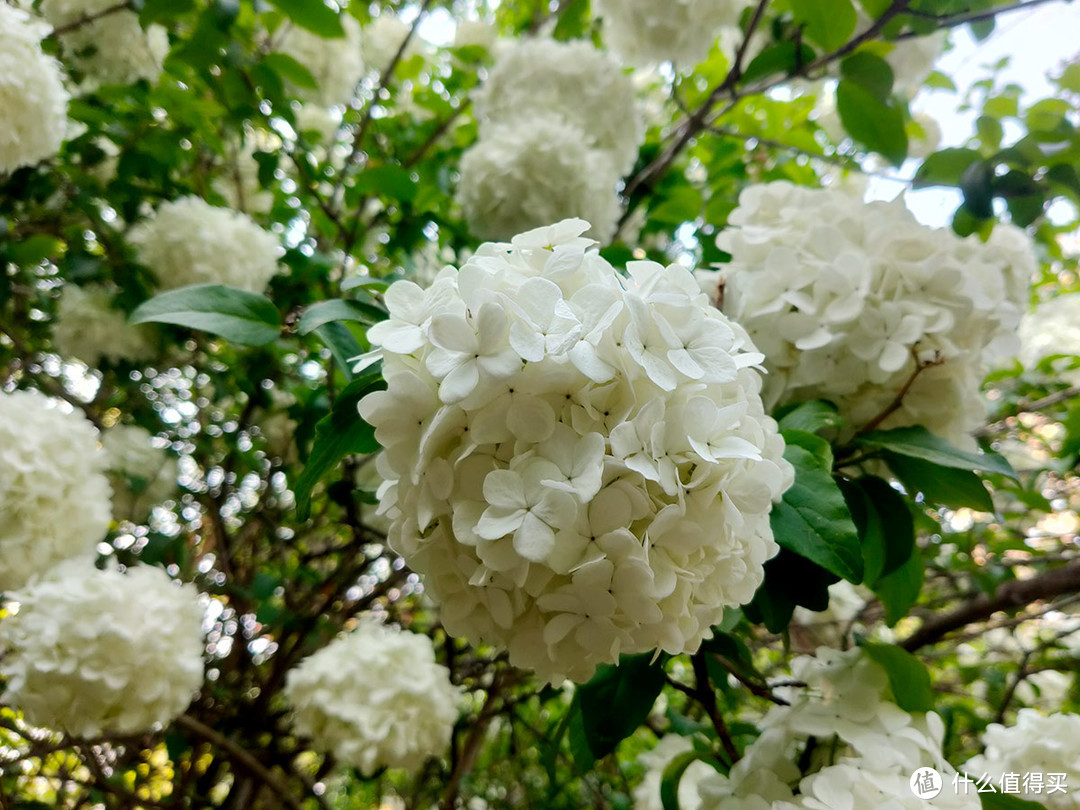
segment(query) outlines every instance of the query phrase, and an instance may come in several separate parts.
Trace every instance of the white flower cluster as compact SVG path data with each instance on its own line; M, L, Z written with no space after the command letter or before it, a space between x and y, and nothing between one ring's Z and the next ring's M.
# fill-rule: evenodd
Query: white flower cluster
M620 211L611 161L605 153L588 147L575 127L557 119L537 117L512 121L489 129L477 143L463 155L460 166L461 178L458 195L473 233L482 239L502 239L530 229L541 223L549 223L569 215L594 223L590 234L602 242L609 241L614 232Z
M189 584L178 586L159 568L140 565L123 572L116 569L97 570L88 559L74 559L58 564L45 578L9 596L20 604L17 612L0 623L0 673L7 679L3 702L21 710L29 723L88 738L105 733L133 734L145 732L170 721L187 707L203 680L203 611L196 588Z
M792 663L793 678L807 685L776 691L791 704L772 708L760 724L763 732L727 776L714 775L700 783L701 810L874 810L919 810L927 805L908 786L912 772L928 766L940 772L948 783L956 772L944 759L941 746L945 726L935 713L910 715L891 702L888 676L882 668L857 649L843 652L820 648L814 657L800 657ZM935 800L935 805L956 810L977 810L981 803L974 789L967 796L945 790Z
M633 791L634 810L664 810L661 798L661 788L664 770L678 756L692 750L692 739L671 733L662 737L654 748L639 757L639 761L647 770L641 782ZM700 806L699 783L715 773L715 769L703 761L695 760L683 772L678 785L678 805L681 810L697 810Z
M309 70L318 88L295 88L299 97L306 101L316 102L325 106L348 105L354 98L357 86L366 71L361 38L361 27L357 20L346 13L339 16L345 32L345 37L328 39L290 23L285 23L275 46L276 50L294 59Z
M616 661L619 655L661 648L674 654L695 650L727 607L748 602L762 579L764 562L777 552L767 517L772 504L793 480L775 424L761 409L759 355L741 328L710 307L687 269L633 261L624 278L581 236L589 223L570 220L515 237L512 244L485 244L458 270L446 268L426 291L407 281L396 282L385 294L391 318L368 331L371 344L380 347L388 390L364 397L359 408L386 452L379 458L381 510L392 518L391 544L426 581L427 590L440 602L446 631L507 647L514 665L535 669L541 678L587 680L597 664Z
M971 778L980 779L985 773L995 782L1005 774L1039 774L1043 779L1039 792L1022 783L1020 791L1024 798L1042 803L1049 810L1080 810L1080 715L1064 713L1044 716L1034 709L1023 709L1018 712L1016 724L1008 727L996 723L989 726L984 733L985 752L969 760L961 769ZM1065 793L1046 790L1051 774L1064 774Z
M442 756L449 746L452 730L458 716L459 690L450 682L448 669L437 663L430 637L366 619L356 629L310 656L288 673L284 693L293 710L293 725L297 733L309 737L318 748L332 752L341 764L357 767L368 776L381 767L400 768L416 771L428 758Z
M646 65L671 61L683 68L690 68L704 60L723 29L738 25L740 15L748 3L743 0L672 0L659 4L653 0L597 0L595 13L603 18L604 42L622 59L634 65Z
M67 412L38 391L0 392L0 516L0 592L17 589L61 560L90 553L106 533L111 519L109 485L104 473L105 455L99 448L96 428L79 413Z
M143 79L154 82L159 78L165 58L170 50L167 31L161 25L152 25L144 30L135 11L117 6L116 0L42 0L40 8L43 17L55 27L71 27L59 37L66 60L100 84L127 84ZM75 25L89 17L89 22Z
M881 425L885 428L919 424L957 444L971 444L968 432L982 420L981 379L997 359L1015 351L1021 303L1035 263L1019 232L998 229L988 243L919 225L900 201L863 204L861 197L844 189L809 189L781 181L744 189L729 228L718 237L718 246L732 254L732 262L724 267L724 311L744 326L767 359L765 398L769 405L820 398L835 402L853 430L869 423L889 408L905 385L915 377L900 406Z
M633 166L645 133L632 81L610 57L583 41L566 43L534 38L502 53L476 97L476 109L480 125L480 140L462 157L460 198L471 230L482 238L507 239L522 230L543 226L561 217L576 216L591 222L593 237L606 242L614 233L619 211L617 183Z
M51 157L60 149L66 135L68 94L64 87L64 81L60 64L41 50L40 40L49 33L48 26L33 20L28 14L5 3L0 3L0 110L4 110L0 128L0 175Z
M88 285L83 287L68 283L62 289L57 304L56 316L52 331L55 347L62 356L77 358L93 369L104 359L112 362L145 360L153 354L152 330L145 326L129 326L124 312L114 307L112 291L103 285Z
M136 247L139 261L153 272L162 287L167 289L200 283L216 283L262 293L277 270L280 243L274 235L264 230L245 214L225 208L212 206L199 197L190 196L162 204L152 216L132 229L129 238Z
M1018 359L1026 369L1033 369L1045 358L1060 355L1080 355L1080 293L1059 295L1038 304L1033 312L1024 315L1019 328L1021 347ZM1071 384L1080 383L1080 369L1069 369L1055 375Z
M590 145L609 154L619 175L627 173L634 166L644 134L632 80L614 60L585 41L562 42L534 37L500 56L474 100L482 129L521 118L523 108L538 116L559 118L575 126Z
M892 49L883 57L894 73L894 89L912 98L924 85L944 51L947 43L947 31L938 31L929 35L907 39L891 43Z
M108 456L108 466L113 493L113 510L116 518L139 522L145 519L155 505L169 498L177 487L178 467L176 460L161 447L155 445L150 432L138 426L119 424L107 430L102 437L102 444Z
M365 61L372 68L380 72L387 69L410 34L412 26L405 23L392 13L384 12L371 20L362 30L361 39ZM417 36L412 36L402 54L402 61L407 60L422 52Z

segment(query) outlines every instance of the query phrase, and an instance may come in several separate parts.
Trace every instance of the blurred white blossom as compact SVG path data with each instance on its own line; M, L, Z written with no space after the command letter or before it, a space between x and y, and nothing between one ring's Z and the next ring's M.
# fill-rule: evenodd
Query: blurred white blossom
M341 14L340 19L346 35L342 38L325 38L289 22L284 23L282 29L275 33L275 49L297 61L310 72L316 83L316 88L304 87L293 87L298 97L305 101L319 103L326 106L342 105L347 107L355 96L356 88L366 71L359 21L347 14Z
M136 11L120 6L113 0L42 0L40 7L43 16L52 26L69 28L60 37L60 43L66 60L88 76L92 84L128 84L140 80L157 81L169 49L168 33L164 27L154 24L143 29ZM89 17L90 22L79 22Z
M651 0L596 0L595 13L602 18L605 44L622 59L633 65L645 65L671 61L681 68L689 68L703 61L718 38L722 28L736 26L746 4L745 0L670 0L661 4Z
M558 119L526 118L490 128L480 140L463 155L460 165L461 179L457 195L472 233L483 239L508 239L514 235L568 216L578 217L593 224L589 234L605 244L612 238L621 211L616 188L618 177L607 154L586 145L579 131Z
M152 216L132 229L128 237L136 247L139 261L153 272L162 288L168 289L198 283L212 283L232 286L253 292L263 292L277 270L280 247L277 237L263 229L245 214L225 208L212 206L200 198L190 196L162 204Z
M87 738L106 733L134 734L151 731L182 713L203 682L203 611L194 585L178 585L161 569L142 564L123 572L117 569L97 570L89 559L71 559L56 566L45 578L9 596L19 603L18 612L0 622L1 673L7 680L3 702L22 710L28 722Z
M645 133L632 80L611 57L583 41L559 42L541 37L523 41L500 55L476 96L475 104L483 139L491 128L530 118L561 119L578 130L587 144L609 154L619 177L628 173L635 163Z
M80 360L95 369L104 358L114 363L124 360L141 361L150 357L154 350L153 334L148 326L129 326L127 314L113 305L113 291L102 285L79 286L70 282L62 288L57 304L56 318L53 324L53 338L57 351L63 356Z
M91 553L108 529L111 517L109 484L104 473L106 457L99 447L97 429L80 413L70 411L35 390L0 393L0 516L0 592L19 588L60 561Z
M418 770L428 758L442 756L448 748L453 726L458 717L459 690L451 684L448 670L436 662L431 637L364 619L356 629L311 655L288 673L284 693L293 710L293 725L297 733L309 737L317 748L332 752L340 763L358 768L367 776L382 767Z
M49 26L35 20L25 12L0 2L0 110L4 111L0 125L0 175L35 164L56 154L64 141L67 130L67 105L69 100L60 64L42 51L40 42L49 32Z

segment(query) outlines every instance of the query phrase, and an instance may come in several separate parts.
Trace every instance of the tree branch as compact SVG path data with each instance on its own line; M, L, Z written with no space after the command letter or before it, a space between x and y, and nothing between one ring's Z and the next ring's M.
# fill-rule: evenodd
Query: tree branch
M1038 600L1048 599L1067 594L1080 593L1080 559L1046 572L1025 580L1014 580L1001 585L993 595L981 594L952 612L927 619L921 627L899 645L907 650L913 651L934 643L950 633L973 623L986 620L996 612L1016 609Z
M94 22L102 18L124 10L132 8L132 0L123 0L123 1L91 14L87 14L69 23L54 27L49 37L57 37Z

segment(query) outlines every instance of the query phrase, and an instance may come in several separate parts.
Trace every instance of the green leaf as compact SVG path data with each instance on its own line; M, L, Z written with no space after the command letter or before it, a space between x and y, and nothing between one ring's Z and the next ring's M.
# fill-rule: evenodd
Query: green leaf
M661 803L663 810L680 810L678 795L678 785L683 775L690 765L702 758L702 753L692 750L681 753L674 757L664 768L661 779L660 790Z
M347 326L341 322L332 322L321 325L314 330L314 334L330 349L334 359L341 368L347 379L351 380L353 376L352 369L354 360L365 351Z
M751 61L743 72L742 81L747 83L779 73L790 74L796 73L801 66L811 63L815 57L815 52L808 45L800 44L797 48L794 42L783 42L777 45L767 48Z
M802 606L814 611L822 611L827 609L830 597L828 588L838 580L838 576L782 547L779 554L764 565L764 581L758 589L750 603L744 606L744 613L750 622L763 624L770 632L778 634L786 630L796 606Z
M884 449L896 454L924 460L941 466L1000 474L1016 480L1016 473L1002 456L992 453L973 453L960 450L920 425L886 430L873 431L858 438L855 443L862 446Z
M906 159L908 151L908 140L904 125L904 118L901 110L892 103L880 100L860 84L843 79L837 86L837 110L846 131L855 139L870 149L879 153L893 164L899 166Z
M1034 801L1023 799L1018 796L1008 794L983 792L978 794L982 810L1046 810L1045 805Z
M980 154L975 150L967 148L946 148L928 156L916 172L912 187L921 188L933 186L954 186L959 187L964 171L973 163L980 160Z
M916 549L908 560L897 570L874 583L871 588L881 601L885 611L886 624L892 628L901 619L905 617L918 599L924 580L924 568L920 551Z
M913 518L902 495L884 480L873 476L865 476L854 481L849 481L842 487L859 533L864 561L864 582L871 586L883 577L900 568L910 557L915 547L915 534Z
M978 161L971 164L965 169L961 176L959 185L964 197L964 204L971 214L980 219L986 219L993 216L993 190L994 170L991 164L985 161Z
M340 321L353 321L370 325L386 319L388 312L369 304L347 299L334 299L317 303L307 308L297 324L297 331L302 335L308 334L324 324Z
M934 694L929 673L923 663L910 653L898 646L862 641L860 645L866 655L881 666L887 673L894 700L898 706L906 712L915 713L928 712L934 710Z
M385 389L387 383L382 379L381 362L368 368L341 391L334 403L331 413L319 421L316 426L313 446L307 462L293 489L296 500L296 509L299 520L306 520L310 512L310 498L315 485L346 456L354 454L368 454L380 449L374 437L374 428L360 417L357 404L362 397L374 391Z
M263 58L263 63L275 71L298 87L313 89L318 87L318 82L308 69L294 58L285 54L276 52L267 54Z
M844 79L854 82L866 90L879 100L886 102L892 90L894 79L894 75L892 69L884 59L868 51L860 51L845 59L841 64L841 74Z
M211 284L200 284L169 290L143 303L131 314L130 323L135 324L151 322L168 323L209 332L241 345L258 346L270 343L279 337L281 330L281 315L272 302L263 296L233 287Z
M589 682L578 687L571 710L580 713L581 728L589 752L594 759L600 759L613 751L620 742L634 732L646 719L665 682L663 658L653 662L651 654L622 657L618 666L601 665Z
M919 459L887 452L884 459L891 470L900 480L906 490L913 495L920 491L928 503L955 509L969 508L984 512L994 512L992 498L984 483L973 471L946 467Z
M346 35L338 13L332 9L320 0L268 0L271 4L277 8L296 24L324 38L341 38Z
M832 51L844 45L855 31L857 20L856 12L851 0L791 0L791 6L796 22L803 24L807 35L813 41L828 51Z
M976 131L980 140L985 147L995 150L1000 146L1004 133L1003 126L999 120L991 116L983 115L976 118Z
M784 456L795 468L795 482L771 512L771 523L775 539L780 546L816 563L828 571L853 583L861 583L863 575L862 553L856 529L844 498L831 472L831 451L826 459L806 446L808 437L829 446L824 440L811 434L793 435L800 443L787 445Z
M415 199L418 192L418 186L407 169L394 164L383 164L366 169L357 177L354 184L346 191L351 204L366 195L375 194L403 202L410 202Z
M782 431L793 430L814 433L824 429L838 427L843 423L843 419L839 416L836 406L822 399L801 403L777 413L779 426Z

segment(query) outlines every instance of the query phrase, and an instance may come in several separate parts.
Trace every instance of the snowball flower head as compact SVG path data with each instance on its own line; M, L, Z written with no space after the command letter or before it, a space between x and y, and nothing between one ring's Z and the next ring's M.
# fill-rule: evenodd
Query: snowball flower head
M176 489L178 472L176 460L166 452L163 446L156 445L148 430L137 426L120 424L111 428L104 433L102 444L108 456L108 466L113 493L114 514L117 518L139 522L146 518L153 506L169 498Z
M154 82L159 78L169 47L168 33L161 25L152 25L144 30L135 11L125 8L117 9L115 0L41 0L41 13L48 22L56 27L71 26L88 17L94 17L90 22L79 24L61 35L60 42L66 58L95 82L103 84L127 84L143 79Z
M799 657L791 663L792 676L805 685L775 691L791 705L773 707L759 725L763 731L727 775L711 774L699 784L703 810L826 810L917 810L926 804L908 786L912 772L929 766L939 771L947 784L955 773L942 754L943 723L936 714L909 714L893 703L888 677L883 668L858 649L842 652L820 647L814 656ZM934 803L955 810L978 810L981 802L973 789L966 795L945 790Z
M463 156L460 164L461 178L458 194L471 232L483 239L508 239L517 234L549 223L567 215L578 217L592 223L591 235L605 243L614 235L620 209L617 191L618 176L608 155L585 144L578 129L557 119L527 118L492 127Z
M381 72L388 68L404 42L409 39L401 58L403 62L420 53L418 37L410 36L412 27L399 19L391 13L384 12L370 21L362 30L361 38L365 60L370 67Z
M145 360L153 354L152 330L144 326L128 326L127 315L113 305L113 292L105 286L67 284L62 289L57 305L56 319L53 325L53 339L57 350L62 356L76 358L92 368L97 367L104 359L112 362Z
M109 485L104 473L105 456L98 446L96 429L81 413L69 412L37 391L0 392L0 513L5 517L0 523L0 591L15 590L59 561L91 552L106 533L111 519Z
M123 572L116 569L97 570L88 559L71 559L56 566L45 578L9 596L19 602L18 612L0 622L0 647L5 650L0 669L8 684L2 700L22 711L31 724L63 731L77 737L148 732L184 711L203 682L203 611L196 588L189 584L178 586L162 569L140 565Z
M736 26L746 3L739 0L670 0L664 4L651 0L598 0L595 11L603 20L604 40L610 49L624 60L635 65L645 65L671 61L684 68L692 67L705 59L723 27Z
M1018 358L1025 368L1032 369L1046 358L1059 355L1080 355L1080 292L1057 296L1037 305L1034 312L1025 315L1021 322L1019 332L1021 343L1021 350ZM1056 374L1062 379L1074 385L1080 381L1080 369L1072 369Z
M640 113L636 106L633 82L613 59L584 41L562 42L536 37L522 43L500 55L476 97L476 111L481 123L481 137L492 127L521 119L523 109L538 118L558 118L577 128L588 144L605 152L610 156L618 176L626 175L634 165L644 134Z
M317 84L317 88L295 87L297 95L304 101L317 102L326 106L342 105L346 106L353 100L357 86L366 71L361 42L361 27L358 21L347 14L341 14L340 19L346 36L337 38L324 38L299 26L287 22L283 24L284 30L277 33L276 50L294 59L309 70Z
M189 196L161 205L150 218L133 228L130 237L137 250L139 261L152 270L162 287L166 289L200 283L223 284L259 293L264 291L277 269L279 242L274 235L262 229L247 215L230 209L212 206L200 198Z
M0 4L0 109L5 110L0 126L0 175L37 163L52 156L60 149L66 135L68 94L64 87L60 63L42 52L40 41L49 31L48 26L33 21L28 14L7 4Z
M371 344L381 348L387 390L365 396L359 408L385 450L379 458L381 509L391 517L390 543L425 580L449 633L508 647L511 662L550 680L588 680L597 664L615 662L620 653L694 651L727 607L748 602L763 578L763 563L777 552L768 519L771 503L791 484L792 470L782 458L783 443L760 401L759 355L743 330L710 306L687 269L648 262L632 262L623 277L583 237L589 223L569 220L517 236L510 244L485 244L459 269L445 268L426 291L408 281L395 282L385 294L391 318L368 331Z
M980 423L985 410L979 392L982 377L998 359L1016 351L1020 306L1033 264L1029 252L1002 250L997 243L956 237L951 231L930 229L917 223L901 202L864 204L860 195L848 189L811 189L778 182L747 188L717 243L733 257L724 268L724 311L743 325L767 358L766 399L769 405L822 398L836 403L852 432L887 411L905 385L910 384L899 407L880 425L885 428L919 424L957 444L970 445L969 431Z
M448 749L460 699L459 690L450 682L448 669L436 663L432 640L428 637L366 619L351 633L330 643L288 672L284 694L293 708L293 725L297 733L310 738L317 748L333 752L341 763L359 768L366 776L383 767L417 770L428 758L440 756Z
M1006 773L1039 773L1043 775L1042 791L1038 794L1021 784L1021 797L1043 803L1048 810L1080 810L1080 758L1077 746L1080 739L1080 715L1065 713L1044 716L1034 709L1020 709L1015 725L1007 727L997 723L989 725L984 734L985 752L968 761L961 769L974 779L987 773L994 782ZM1065 786L1065 793L1046 790L1052 774L1057 775L1056 781Z

